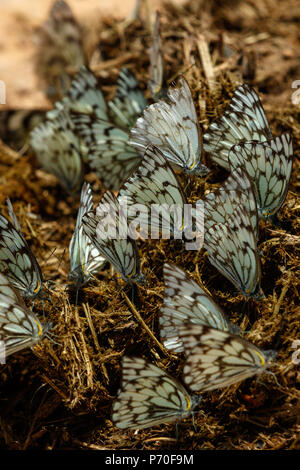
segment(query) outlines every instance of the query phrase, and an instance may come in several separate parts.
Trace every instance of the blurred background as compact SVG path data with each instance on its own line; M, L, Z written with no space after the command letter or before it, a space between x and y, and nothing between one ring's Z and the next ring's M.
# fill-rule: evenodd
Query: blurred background
M0 18L0 78L6 85L6 106L1 104L1 109L41 109L49 107L49 102L40 86L35 70L34 58L38 47L37 31L47 18L51 7L54 2L50 0L0 0L1 13ZM138 4L137 0L67 0L69 5L79 23L92 32L104 17L113 17L117 19L130 17ZM149 7L154 10L163 2L159 0L148 0ZM183 4L184 0L173 0L173 4Z

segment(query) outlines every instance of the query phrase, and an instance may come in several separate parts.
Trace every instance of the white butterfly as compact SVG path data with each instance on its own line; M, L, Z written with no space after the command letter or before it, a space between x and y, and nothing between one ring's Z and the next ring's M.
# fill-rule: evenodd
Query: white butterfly
M147 107L144 111L142 116L137 120L135 125L131 130L131 135L130 142L139 152L144 153L148 145L153 145L158 147L169 162L176 167L180 168L189 174L206 175L209 170L201 163L202 151L202 144L201 133L190 88L183 76L179 81L180 88L170 88L168 92L168 97L166 101L162 100Z
M8 200L9 213L12 220L12 224L2 215L0 215L0 271L6 276L13 287L17 288L23 297L28 298L42 297L43 293L42 284L43 284L42 273L38 263L21 232L20 227L10 201Z
M128 69L122 69L119 76L116 97L106 105L101 91L96 88L97 81L91 72L82 73L81 78L73 83L73 88L76 92L70 93L72 98L71 115L74 124L86 147L87 159L91 168L102 181L107 189L118 190L123 180L129 176L141 158L137 151L128 143L130 129L147 104L145 99L133 74Z
M164 263L164 280L166 288L164 295L164 302L161 309L160 322L160 333L164 346L168 349L177 353L184 351L182 343L178 333L178 326L188 322L195 324L201 324L214 327L224 331L228 331L237 334L240 330L236 325L232 324L223 311L209 295L189 276L174 264Z
M95 115L97 118L107 120L109 119L108 108L102 92L98 85L97 79L91 71L84 66L82 66L79 72L75 76L68 91L62 101L63 107L69 111L74 111L78 113Z
M228 155L231 147L242 142L249 141L254 141L263 142L272 138L270 128L260 100L254 89L245 84L236 89L230 103L221 117L211 124L203 136L203 148L209 155L212 161L218 164L228 170L230 170L230 165L228 159Z
M159 13L160 12L156 11L156 15L154 31L152 42L150 49L150 67L149 71L150 75L150 79L148 83L148 87L150 91L151 95L155 100L160 98L166 95L166 92L164 88L164 70L162 50L162 45L160 33L160 20Z
M276 138L263 143L253 142L248 142L236 145L230 150L228 157L232 170L240 166L246 170L253 182L259 216L264 219L275 216L285 200L292 168L293 158L293 150L291 138L289 134L284 134Z
M207 230L215 224L218 223L226 224L229 217L234 214L236 208L241 204L246 210L250 219L256 238L258 237L258 218L256 200L252 185L248 175L242 168L236 167L224 183L217 189L205 195L203 199L204 203L205 219L205 230Z
M0 273L0 341L4 341L4 351L1 347L1 352L8 356L24 349L35 346L39 342L46 336L51 327L51 323L46 323L42 324L33 313L26 306L23 300L16 289L12 286L6 277Z
M174 423L180 421L193 414L195 408L201 400L201 395L190 396L181 383L176 380L159 368L147 362L143 359L134 357L132 358L124 356L122 364L123 366L123 372L122 383L113 406L112 420L117 427L121 429L140 429L158 425L162 423Z
M236 208L234 212L224 224L220 223L214 224L205 234L205 239L204 246L207 250L210 263L214 266L242 292L245 297L252 296L258 299L264 298L260 287L261 273L260 262L257 249L257 245L255 236L249 215L241 203Z
M96 209L96 214L93 212L86 213L83 217L83 230L86 236L88 236L101 255L113 265L121 275L122 279L126 282L130 282L145 283L144 277L140 270L140 260L136 243L132 236L132 234L128 227L126 218L120 209L118 202L113 193L107 191L102 198Z
M118 125L130 129L135 124L137 117L141 115L148 103L144 96L134 75L127 69L123 68L120 72L117 84L117 90L114 99L108 103L110 110L113 122Z
M86 115L82 114L72 116L77 131L83 140L88 150L87 153L88 161L91 168L101 180L106 188L113 190L118 190L124 179L128 177L132 172L141 159L136 150L129 145L128 140L128 132L105 120L95 119L94 115Z
M263 351L244 339L229 332L219 330L208 326L202 325L186 324L178 327L180 339L182 340L186 356L186 360L183 371L184 381L192 391L205 392L220 388L227 387L254 375L261 375L269 365L270 361L276 356L276 352L272 350Z
M69 278L76 286L78 288L90 280L91 275L98 272L105 262L105 259L94 246L89 238L85 234L83 230L83 216L92 210L93 202L92 193L90 185L86 181L83 185L81 192L80 205L78 212L75 229L71 239L69 247L70 261L70 267Z
M179 182L173 170L159 149L153 146L147 146L143 159L137 169L132 176L128 178L120 189L118 198L120 205L127 207L128 217L131 221L135 215L136 210L139 210L139 219L142 235L146 237L150 229L149 219L151 215L151 237L153 238L162 233L163 238L168 238L171 233L176 238L181 238L183 230L191 228L185 227L184 214L184 208L187 203L186 199Z
M83 48L82 35L82 31L73 14L68 4L62 0L57 0L53 5L50 11L49 17L38 31L39 47L36 64L36 72L40 75L51 85L47 91L51 100L56 93L54 87L59 89L61 93L68 88L71 80L70 76L70 72L76 70L86 62Z
M83 165L80 139L74 134L74 125L67 111L66 110L57 108L56 115L53 116L53 119L47 121L34 128L30 135L30 143L42 167L47 171L57 177L60 183L67 192L71 193L79 191L83 180Z

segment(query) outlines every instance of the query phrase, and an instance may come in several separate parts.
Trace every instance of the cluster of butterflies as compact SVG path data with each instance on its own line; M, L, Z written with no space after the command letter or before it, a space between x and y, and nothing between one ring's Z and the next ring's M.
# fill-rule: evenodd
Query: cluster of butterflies
M230 171L230 175L218 190L209 193L195 205L204 205L204 245L211 263L246 297L262 298L260 261L257 247L259 219L274 219L285 199L292 167L293 152L291 138L288 134L273 138L261 103L255 91L245 84L237 88L224 114L202 135L189 85L182 76L178 86L165 90L163 82L158 15L151 52L151 79L148 85L156 102L148 105L134 76L125 68L120 73L116 96L107 104L94 76L85 66L75 77L67 94L46 116L46 121L31 132L31 144L42 166L57 177L64 188L71 193L81 190L80 204L74 233L69 246L70 260L69 278L79 290L108 260L126 282L145 283L145 277L141 271L135 233L130 226L130 210L136 203L145 206L145 228L148 223L147 215L155 205L164 208L151 229L160 234L168 227L172 238L193 230L183 218L173 216L167 208L174 204L183 211L188 202L174 169L196 177L205 177L210 170L202 163L203 148L212 161ZM201 393L230 385L265 370L274 355L274 351L262 351L241 337L237 328L208 294L176 265L164 264L166 291L160 321L162 342L167 350L185 353L184 380L190 390ZM43 282L41 270L23 235L9 200L8 209L11 221L0 215L0 263L1 281L0 339L5 342L7 355L34 345L48 334L51 325L41 323L21 298L43 297ZM137 428L180 419L191 414L200 400L200 395L191 396L179 382L155 366L147 363L143 359L124 357L123 362L123 376L121 388L113 407L113 421L121 428ZM84 167L86 163L99 176L107 190L94 211L91 187L84 181ZM119 228L114 237L106 237L107 219L111 229ZM128 218L124 214L122 208L126 201Z
M183 371L184 381L191 391L201 393L228 386L252 376L264 372L276 354L274 350L262 351L241 337L239 328L230 322L226 315L207 292L202 289L194 280L181 269L173 264L165 263L164 268L165 295L160 317L160 335L165 348L176 353L185 352L185 363ZM177 422L191 415L202 399L199 393L191 396L181 383L159 368L141 358L124 356L122 364L123 368L122 384L113 406L112 421L121 429L145 428L163 423Z

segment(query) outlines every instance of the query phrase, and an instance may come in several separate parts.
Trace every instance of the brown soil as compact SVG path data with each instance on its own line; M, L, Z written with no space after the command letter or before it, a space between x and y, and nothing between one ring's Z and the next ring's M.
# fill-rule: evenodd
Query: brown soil
M191 86L203 130L222 112L236 86L244 81L254 86L260 95L274 135L287 130L292 134L295 154L292 176L286 201L279 213L282 225L280 229L261 224L259 247L262 253L262 287L266 297L260 302L246 301L208 262L205 252L187 252L179 242L157 241L139 242L143 270L147 278L147 286L139 288L138 312L159 339L158 317L163 295L162 269L164 261L172 261L183 268L204 284L234 322L249 332L245 337L263 349L275 349L279 352L272 370L277 379L265 373L260 382L250 379L238 385L204 395L200 408L205 414L195 414L195 429L189 418L179 426L179 443L175 442L175 425L163 425L134 433L118 430L112 423L110 417L111 407L120 381L120 361L124 353L142 356L179 377L183 362L181 357L162 352L137 320L134 310L126 300L122 285L108 268L79 292L79 308L75 310L75 295L67 289L68 261L68 245L74 226L79 200L65 195L55 179L41 171L35 158L26 145L19 149L28 123L19 119L15 125L18 135L10 128L12 114L2 116L1 126L3 143L0 150L0 201L2 213L6 214L5 199L10 196L24 232L41 265L45 279L54 281L51 303L46 300L44 306L46 319L53 322L56 344L47 340L30 350L11 356L6 365L0 366L0 447L4 449L299 449L300 383L300 366L292 363L292 342L300 338L299 315L299 207L297 174L299 169L300 117L299 104L292 104L293 82L299 78L300 37L299 32L300 7L297 1L252 0L231 3L230 1L188 1L185 7L176 7L169 3L161 8L162 35L167 79L171 82L182 72ZM147 52L152 38L144 18L127 25L108 17L102 20L96 33L101 52L101 60L93 66L108 97L112 96L119 69L125 66L133 70L145 91L147 86L149 61ZM193 180L187 194L190 201L198 199L203 193L226 178L226 173L208 163L212 171L205 182ZM93 184L96 201L100 198L103 188L93 173L87 173L86 179ZM208 45L213 67L198 54ZM42 318L43 306L36 300L34 309Z

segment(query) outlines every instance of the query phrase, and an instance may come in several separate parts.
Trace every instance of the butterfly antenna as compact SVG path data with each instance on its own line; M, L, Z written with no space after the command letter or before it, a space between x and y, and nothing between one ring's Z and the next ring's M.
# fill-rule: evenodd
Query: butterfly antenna
M275 382L280 389L284 390L284 387L281 385L279 383L275 373L271 371L267 370L266 373L272 376ZM277 365L279 365L278 363Z
M58 247L54 247L51 251L49 255L46 259L44 259L42 264L41 267L42 267L48 262L50 258L55 252L57 248ZM58 257L57 259L59 259Z
M194 416L198 414L202 414L205 418L207 415L201 410L196 410L195 412L194 410L192 416L194 422Z
M267 370L264 371L264 372L270 375L272 375L278 387L283 390L285 388L280 385L276 376L274 372ZM266 388L268 388L267 384L260 380L261 376L261 373L257 378L257 383L258 383Z
M56 341L52 338L52 336L56 336L58 335L51 334L51 337L49 333L48 332L45 336L50 342L56 345L61 346L62 346L62 343L60 343Z
M40 385L34 392L31 398L30 403L32 405L36 394L43 388L47 385L49 384L44 383ZM46 392L47 394L50 390L50 386L49 388Z

